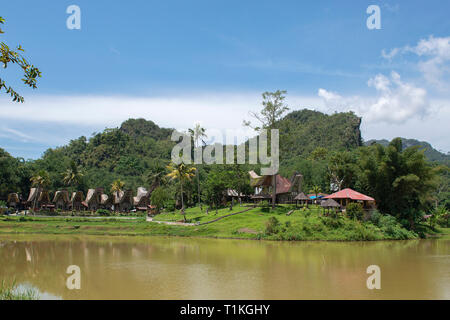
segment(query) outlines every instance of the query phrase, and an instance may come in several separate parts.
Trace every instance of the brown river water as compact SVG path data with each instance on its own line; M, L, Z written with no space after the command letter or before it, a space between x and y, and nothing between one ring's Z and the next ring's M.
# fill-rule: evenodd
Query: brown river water
M450 240L423 240L367 242L280 242L157 237L109 237L75 236L6 235L0 237L0 280L14 281L22 287L36 289L42 299L450 299ZM381 289L368 290L366 283L368 276L366 270L369 265L380 266ZM66 272L69 265L79 265L81 289L68 289L65 282L69 276Z

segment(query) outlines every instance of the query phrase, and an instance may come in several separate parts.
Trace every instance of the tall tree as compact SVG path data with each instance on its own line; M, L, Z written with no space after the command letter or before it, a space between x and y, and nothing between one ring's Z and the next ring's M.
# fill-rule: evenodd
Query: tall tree
M195 174L196 169L193 167L187 166L187 165L183 163L179 164L178 165L172 162L167 166L167 170L170 172L166 175L172 180L178 180L180 184L181 200L181 202L182 206L181 211L184 217L184 221L186 222L186 218L184 205L183 186L184 182L187 181L191 180L191 179Z
M196 150L201 147L201 142L205 142L202 139L207 137L206 132L206 131L198 122L194 127L193 129L189 129L189 133L191 137L194 141L194 145L195 149ZM198 166L196 169L197 187L198 203L199 201L200 209L202 210L201 196L200 189L200 182Z
M19 44L15 50L10 49L8 45L3 42L0 42L0 61L2 64L3 68L7 68L9 63L16 64L21 68L23 72L23 76L22 81L28 86L34 89L37 87L37 78L41 77L41 73L39 69L30 64L20 52L24 52L24 50ZM15 102L24 102L24 98L10 86L8 86L4 80L0 78L0 92L3 88L11 97ZM3 25L5 21L3 17L0 16L0 25ZM0 27L0 34L5 33Z
M433 167L426 159L423 150L419 150L418 146L410 147L402 150L402 142L400 138L395 138L386 148L379 144L370 147L362 148L358 163L358 187L361 191L366 192L374 197L380 210L381 211L398 217L401 221L409 223L410 228L414 229L415 223L422 218L422 212L430 209L432 205L433 193L437 185L437 174L441 168Z
M282 118L285 113L289 110L288 106L284 102L287 91L283 90L278 90L274 92L265 92L262 94L263 102L262 100L263 109L259 113L253 112L248 113L260 123L256 126L252 126L251 122L244 120L243 124L254 129L254 130L258 132L262 129L266 129L270 131L272 129L278 129L278 123ZM272 209L274 209L276 202L276 173L272 177Z
M69 186L73 186L78 187L81 183L83 177L83 173L81 173L78 167L75 162L76 161L71 161L70 166L66 171L64 174L63 179L64 184L68 185ZM72 213L74 210L74 205L73 200L75 199L72 199Z

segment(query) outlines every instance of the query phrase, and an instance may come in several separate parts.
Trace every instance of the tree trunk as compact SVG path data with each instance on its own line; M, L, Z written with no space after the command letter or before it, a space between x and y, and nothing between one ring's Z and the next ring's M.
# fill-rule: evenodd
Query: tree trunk
M181 192L181 201L182 205L181 210L184 217L184 222L186 222L186 219L184 207L183 189L183 185L182 180L180 180Z
M196 171L197 178L198 200L200 206L201 212L202 210L202 205L200 191L200 186L199 177L198 168Z
M273 175L272 178L272 210L276 209L275 208L276 198L276 175Z

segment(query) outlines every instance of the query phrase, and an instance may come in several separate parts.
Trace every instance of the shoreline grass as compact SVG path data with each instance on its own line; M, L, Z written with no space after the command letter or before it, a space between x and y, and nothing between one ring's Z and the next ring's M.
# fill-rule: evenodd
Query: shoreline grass
M296 208L289 206L280 206L273 211L265 207L257 207L245 212L231 216L210 224L189 226L160 224L145 221L145 217L136 217L132 220L115 217L97 217L99 218L53 216L45 217L22 216L10 217L4 216L0 217L0 234L48 234L126 236L171 236L232 239L273 240L302 241L361 241L417 239L418 235L401 227L395 220L385 218L383 223L365 222L359 221L340 216L334 217L324 216L321 207L313 206L307 209L297 209L288 217L286 213ZM242 211L249 207L236 205L232 210L221 208L216 215L214 210L207 215L197 207L186 209L186 217L189 222L196 222L203 223L231 213ZM183 221L183 216L178 212L163 213L154 217L154 221Z
M29 288L24 289L17 285L15 280L7 282L3 279L0 283L0 300L39 300L39 295L35 289Z

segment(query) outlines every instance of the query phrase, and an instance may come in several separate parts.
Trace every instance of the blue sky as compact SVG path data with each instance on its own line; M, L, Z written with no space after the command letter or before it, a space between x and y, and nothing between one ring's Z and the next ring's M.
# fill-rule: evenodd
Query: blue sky
M4 94L0 96L0 146L16 156L38 158L46 148L65 144L71 139L118 125L129 117L143 117L166 127L189 127L198 121L208 129L239 129L249 110L258 110L260 103L260 93L267 90L287 89L291 110L307 107L326 112L353 110L363 117L363 135L365 139L401 136L426 140L445 152L450 150L447 124L450 119L450 47L448 39L450 31L450 3L446 1L150 1L19 1L3 3L0 15L6 19L5 32L0 39L11 46L21 43L32 62L40 68L43 74L37 90L25 89L20 83L19 73L12 67L1 71L0 75L24 95L27 101L22 105L11 103ZM81 30L66 29L66 8L73 3L81 8ZM368 30L366 8L372 4L380 5L382 30Z

